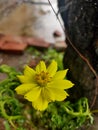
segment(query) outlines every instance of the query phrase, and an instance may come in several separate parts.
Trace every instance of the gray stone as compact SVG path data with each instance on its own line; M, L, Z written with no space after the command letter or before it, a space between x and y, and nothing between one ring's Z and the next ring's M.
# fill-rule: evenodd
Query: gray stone
M95 28L98 28L98 26L95 25L98 24L96 21L98 13L98 4L97 0L94 1L90 0L71 0L72 4L67 8L67 21L65 21L65 19L66 15L65 16L64 13L66 14L66 11L61 12L61 16L62 15L66 31L67 32L70 39L75 48L86 58L87 58L91 66L95 69L96 73L98 72L98 57L96 53L95 47L94 45L98 38L98 30ZM72 100L81 97L85 96L90 99L89 100L90 105L91 105L96 94L95 80L96 78L92 71L91 70L88 66L75 50L73 48L68 40L68 38L66 41L68 45L67 49L66 49L63 62L64 62L64 66L65 68L69 68L70 71L69 78L75 82L76 87L71 89L73 89L71 96ZM95 105L98 104L97 99ZM66 9L66 0L65 1L65 7ZM61 4L58 5L62 6ZM64 0L62 0L63 1L64 3ZM67 27L66 25L67 22Z

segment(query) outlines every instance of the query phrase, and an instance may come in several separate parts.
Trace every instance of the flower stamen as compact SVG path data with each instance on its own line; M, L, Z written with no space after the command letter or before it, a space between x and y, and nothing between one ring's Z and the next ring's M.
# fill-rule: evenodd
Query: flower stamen
M38 74L36 74L35 79L38 84L43 87L46 86L47 83L51 81L51 77L50 77L48 72L45 72L43 71Z

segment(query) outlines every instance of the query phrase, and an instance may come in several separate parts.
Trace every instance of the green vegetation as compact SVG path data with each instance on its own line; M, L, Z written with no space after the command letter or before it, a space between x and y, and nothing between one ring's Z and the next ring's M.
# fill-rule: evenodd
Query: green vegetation
M50 63L52 61L50 60L54 60L58 63L58 67L61 71L63 68L63 63L62 59L63 61L63 56L64 52L59 52L52 48L49 48L45 50L41 51L39 49L39 51L33 47L29 47L27 50L27 52L31 54L31 56L32 54L34 59L39 59L39 58L43 60L47 63Z
M87 98L83 98L79 99L76 103L71 103L71 102L66 100L62 102L56 102L50 103L48 107L45 111L41 112L36 110L32 107L30 103L29 103L22 97L16 94L16 93L14 90L20 83L17 77L18 74L21 74L21 72L16 71L16 69L6 65L1 65L0 68L0 73L3 73L7 75L7 77L3 80L0 83L0 117L4 119L5 121L4 126L5 124L5 130L10 130L13 128L16 130L38 130L41 128L43 128L45 130L70 130L75 130L80 127L84 124L86 123L89 124L93 123L93 117L91 112L90 111ZM63 58L62 52L59 52L59 53L54 50L49 49L48 51L45 51L41 58L42 59L49 63L51 61L50 60L54 59L58 62L59 68L59 69L63 69L62 60L62 56ZM35 50L32 52L36 51L36 57L37 57L42 54L40 53L42 52ZM28 50L29 52L32 50Z

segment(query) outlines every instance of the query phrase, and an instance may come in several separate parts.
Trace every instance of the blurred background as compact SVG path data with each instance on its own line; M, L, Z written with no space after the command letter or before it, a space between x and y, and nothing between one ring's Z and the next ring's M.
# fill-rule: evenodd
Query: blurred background
M65 37L62 30L60 25L57 19L48 2L49 1L41 0L0 0L0 33L15 35L30 36L38 37L40 38L44 38L45 40L50 42L53 43L55 42L52 34L53 34L55 30L59 30L62 34L61 38L63 41ZM57 0L51 0L51 2L56 12L58 11L57 6Z

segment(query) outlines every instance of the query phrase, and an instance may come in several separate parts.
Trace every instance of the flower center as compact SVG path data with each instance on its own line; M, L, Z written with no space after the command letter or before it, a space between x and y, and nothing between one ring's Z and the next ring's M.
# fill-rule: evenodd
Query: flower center
M47 72L42 71L40 74L36 74L36 75L35 79L38 84L43 87L45 87L46 86L49 81L50 83L51 77L50 78L49 73Z

